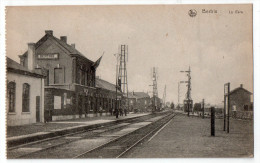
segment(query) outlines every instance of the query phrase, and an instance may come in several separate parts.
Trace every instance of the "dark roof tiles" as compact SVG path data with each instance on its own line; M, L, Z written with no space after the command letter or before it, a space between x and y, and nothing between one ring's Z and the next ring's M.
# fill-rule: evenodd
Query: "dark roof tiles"
M7 72L8 71L12 71L17 73L21 73L27 75L39 77L43 77L44 75L40 73L33 71L32 71L18 63L8 57L6 57Z
M6 57L6 62L7 68L10 68L17 69L30 72L29 69L28 69L25 67L16 62L8 57Z
M113 84L101 79L97 78L96 79L96 87L104 89L111 91L116 91L116 86Z
M229 93L230 95L238 91L238 90L242 90L248 93L249 94L253 94L251 92L241 87L239 87L233 90Z
M145 98L150 98L149 94L144 92L129 92L128 97L129 98L138 98L136 99Z
M52 39L58 43L60 45L67 50L69 54L79 55L81 57L85 59L86 59L92 63L95 63L87 58L75 48L72 46L68 44L63 41L62 41L54 36L53 35L45 34L35 45L35 49L36 49L40 46L48 39ZM22 56L26 56L27 54L27 50L23 55L19 56L21 57Z

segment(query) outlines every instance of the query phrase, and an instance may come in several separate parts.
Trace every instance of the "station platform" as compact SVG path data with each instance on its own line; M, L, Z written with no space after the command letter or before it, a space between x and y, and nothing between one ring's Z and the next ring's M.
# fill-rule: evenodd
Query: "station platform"
M28 125L18 126L8 126L7 129L7 143L8 145L13 144L21 144L25 141L26 142L34 141L39 139L43 139L69 133L71 132L75 132L80 130L87 129L96 128L105 125L113 124L114 123L126 121L126 120L144 116L151 114L152 113L131 113L126 116L120 116L117 118L114 116L106 116L81 118L68 120L56 121L45 123L37 123Z

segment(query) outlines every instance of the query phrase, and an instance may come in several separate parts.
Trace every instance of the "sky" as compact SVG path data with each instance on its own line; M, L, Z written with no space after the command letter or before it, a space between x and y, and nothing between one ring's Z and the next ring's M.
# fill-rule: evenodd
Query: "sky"
M115 83L116 57L113 55L118 53L118 46L122 44L128 45L128 55L127 70L129 91L136 91L152 92L152 74L152 67L158 68L158 94L161 99L166 84L166 101L178 102L178 81L187 80L187 76L179 71L191 69L191 96L195 103L200 102L204 99L206 103L215 104L221 104L223 100L224 83L231 82L231 90L243 84L244 87L253 93L253 78L252 5L150 5L144 6L140 5L116 6L111 5L109 6L72 6L10 7L6 8L6 55L19 63L19 55L23 54L27 49L27 43L32 42L36 42L45 34L44 30L53 30L53 34L58 38L61 36L66 36L69 44L75 43L78 50L88 58L95 61L104 53L101 63L97 70L97 75L110 82ZM180 103L184 99L187 88L183 83L180 88ZM188 13L190 9L196 10L197 14L195 17L190 17ZM202 13L202 9L218 11L216 13Z

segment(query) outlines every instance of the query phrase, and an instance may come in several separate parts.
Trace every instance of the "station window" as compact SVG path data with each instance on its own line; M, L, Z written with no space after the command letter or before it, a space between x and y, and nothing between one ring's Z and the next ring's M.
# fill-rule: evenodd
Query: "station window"
M91 86L91 82L92 78L91 75L91 71L88 71L88 86Z
M49 84L49 70L45 70L46 75L46 79L45 77L44 82L45 86L48 86Z
M90 109L90 111L93 111L93 106L94 108L93 104L94 105L93 101L93 97L90 97L90 101L89 101L91 106Z
M28 83L24 83L23 86L22 102L22 112L27 112L31 111L29 109L30 95L30 85Z
M65 110L67 103L67 93L64 93L63 100L63 107Z
M244 105L244 111L249 111L249 109L248 105Z
M8 85L8 106L9 112L15 112L15 95L16 83L14 82L9 82Z
M88 72L85 72L85 85L88 85Z
M63 77L62 73L63 75L63 73L61 68L55 68L54 71L54 84L58 84L62 83L63 79L62 75Z
M77 74L77 83L80 84L81 80L81 71L82 70L78 69Z
M85 73L82 69L81 72L81 85L85 85Z

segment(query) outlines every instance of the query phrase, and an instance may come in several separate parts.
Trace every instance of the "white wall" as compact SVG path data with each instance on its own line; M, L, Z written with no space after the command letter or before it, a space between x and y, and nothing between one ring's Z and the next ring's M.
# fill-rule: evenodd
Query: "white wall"
M44 82L42 78L37 78L29 76L22 75L10 72L7 73L7 78L8 82L13 81L16 83L15 106L15 112L10 112L9 114L8 107L8 99L6 100L7 126L12 126L23 125L27 124L36 123L36 96L40 96L40 122L44 122ZM27 82L30 86L30 97L29 112L23 113L22 110L22 96L23 84Z

